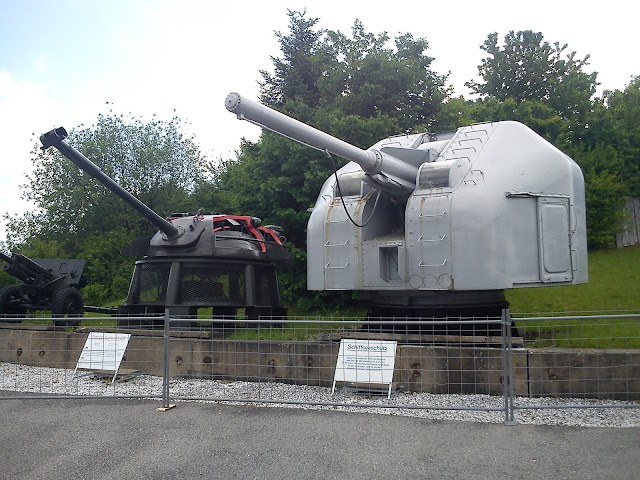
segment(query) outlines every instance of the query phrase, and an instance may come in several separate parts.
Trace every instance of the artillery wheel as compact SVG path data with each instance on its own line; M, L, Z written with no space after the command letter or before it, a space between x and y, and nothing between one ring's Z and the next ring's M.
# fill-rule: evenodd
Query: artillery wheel
M51 306L52 315L54 318L54 326L78 326L81 320L77 317L82 317L84 312L84 305L81 293L75 288L71 287L67 287L56 293L53 299Z
M20 308L22 301L20 294L20 286L16 285L9 285L0 289L0 315L7 315L12 317L10 318L2 318L2 321L16 323L20 323L22 320L18 316L24 316L25 312L24 310Z

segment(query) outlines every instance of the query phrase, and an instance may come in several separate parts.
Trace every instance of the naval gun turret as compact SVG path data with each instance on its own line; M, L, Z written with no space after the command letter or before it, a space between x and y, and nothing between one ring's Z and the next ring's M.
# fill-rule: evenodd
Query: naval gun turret
M587 257L584 184L581 170L573 160L520 122L506 121L469 125L450 132L399 135L383 139L367 150L363 150L238 94L232 92L225 100L226 108L238 117L286 137L350 161L324 182L307 223L307 283L310 290L359 290L369 301L369 317L428 316L498 316L506 305L504 289L580 284L587 281Z
M199 309L212 309L214 319L234 319L239 309L244 309L246 319L257 319L261 316L283 319L287 316L286 308L281 305L276 274L276 269L292 264L292 257L285 247L281 228L276 226L262 226L259 218L249 216L199 213L194 214L180 213L165 219L124 189L81 153L64 141L68 137L65 128L57 128L41 135L42 149L54 147L77 166L118 196L160 230L150 239L132 249L145 258L135 261L134 272L126 302L116 309L120 325L130 325L139 321L130 321L123 317L164 314L166 308L172 316L196 316Z

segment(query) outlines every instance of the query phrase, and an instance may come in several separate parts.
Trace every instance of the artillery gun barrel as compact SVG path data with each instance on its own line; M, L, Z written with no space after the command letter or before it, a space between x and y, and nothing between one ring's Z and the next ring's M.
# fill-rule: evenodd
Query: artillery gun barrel
M5 261L4 270L9 274L17 278L25 283L32 283L39 280L45 282L53 280L56 278L54 274L48 270L24 255L20 254L15 254L12 256L8 256L3 253L0 253L0 258Z
M170 239L180 235L180 230L163 218L123 188L102 171L102 170L81 153L63 141L68 135L64 128L60 127L52 130L40 136L43 150L52 146L59 150L64 156L73 162L76 166L90 175L123 200L135 209L152 223Z
M25 283L29 283L33 281L33 275L29 275L28 273L23 271L17 263L15 257L7 255L0 251L0 259L7 263L3 266L3 270L12 276L24 282Z
M36 280L36 276L31 272L25 271L19 264L8 263L3 266L3 270L8 274L16 278L26 284L32 284Z
M412 191L415 186L417 171L416 167L388 154L373 149L363 150L261 104L243 97L237 93L231 93L226 97L225 104L227 110L237 115L238 119L250 121L284 136L334 154L348 160L358 163L367 174L386 177Z
M15 261L16 266L20 266L25 270L36 275L41 276L48 279L54 279L55 275L45 268L28 257L24 255L20 254L14 255Z

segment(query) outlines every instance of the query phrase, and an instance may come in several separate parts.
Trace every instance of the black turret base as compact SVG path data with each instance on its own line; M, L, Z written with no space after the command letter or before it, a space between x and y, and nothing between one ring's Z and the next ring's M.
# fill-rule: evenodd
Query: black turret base
M503 334L501 320L502 313L509 305L504 296L504 290L496 291L462 292L425 292L395 295L385 292L379 295L369 295L369 300L364 329L371 332L416 333L457 336L483 336L498 337ZM512 335L519 336L516 328L512 327Z

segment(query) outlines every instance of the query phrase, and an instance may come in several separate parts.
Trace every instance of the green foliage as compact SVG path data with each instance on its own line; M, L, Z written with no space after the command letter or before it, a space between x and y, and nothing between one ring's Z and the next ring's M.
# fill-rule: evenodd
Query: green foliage
M564 151L573 158L581 167L585 181L587 229L588 244L590 248L599 248L611 246L615 239L615 235L623 230L625 196L629 193L629 188L621 181L622 171L622 164L618 150L614 146L604 143L599 143L592 147L588 147L584 144L565 146Z
M636 76L623 91L606 91L603 100L607 106L607 118L609 122L607 130L603 133L603 137L608 139L608 143L616 149L620 159L620 178L628 186L630 195L634 197L640 197L640 76Z
M126 297L135 259L120 254L121 246L127 245L134 240L133 232L121 228L112 230L108 236L97 234L88 237L81 243L78 257L87 260L84 274L87 279L88 284L83 291L85 296L85 304L102 305L109 300Z
M199 150L191 138L184 137L180 130L181 121L177 117L168 122L156 119L146 123L139 119L110 114L100 114L94 126L71 130L68 143L76 148L119 184L155 211L166 215L186 207L202 160ZM32 162L34 166L33 172L27 176L28 183L24 187L23 198L36 206L36 210L25 217L9 217L7 230L13 246L35 237L67 243L73 235L82 238L93 233L105 233L119 227L142 234L151 230L149 222L86 173L81 171L54 148L43 151L34 143Z
M445 85L447 76L439 76L430 69L434 59L424 54L429 47L426 39L414 37L410 34L399 35L395 40L395 50L386 47L390 40L386 33L375 35L366 32L361 22L356 21L352 29L352 39L339 32L328 32L324 42L321 47L333 61L327 65L325 73L317 80L322 97L321 107L338 112L342 115L355 115L365 118L374 118L382 114L396 122L399 129L392 133L423 131L431 127L443 102L452 92Z
M545 40L541 32L528 31L510 31L504 38L504 45L499 47L497 33L490 34L480 48L489 54L477 69L484 83L470 81L465 84L483 98L490 97L500 100L513 99L519 102L529 100L538 100L551 108L565 120L573 119L583 121L590 109L591 104L590 100L597 88L596 72L588 74L582 70L588 65L589 54L582 59L576 58L576 51L566 54L567 44L560 46L559 41L551 45Z
M585 185L587 213L587 236L589 246L595 248L611 246L615 238L615 234L621 231L624 219L624 213L623 209L625 202L624 194L626 190L616 176L606 171L599 173L592 169L585 172Z
M472 110L475 103L469 100L465 100L463 96L452 97L445 100L432 126L432 131L436 132L451 131L456 129L461 126L465 126L479 122L473 115Z
M317 105L320 100L320 94L316 80L322 76L322 67L328 60L317 47L324 32L323 30L313 30L320 19L314 18L307 18L305 12L299 12L288 10L289 21L289 34L285 35L280 32L276 32L276 36L281 47L282 58L272 57L274 75L265 70L259 71L263 79L260 83L261 91L260 101L273 107L282 106L287 99L296 98L303 98L311 106Z
M3 271L0 271L0 288L4 287L5 286L16 284L16 280L13 276L9 275Z
M103 306L112 298L110 295L108 286L96 283L92 283L84 287L82 291L83 295L84 301L86 305Z
M399 129L391 133L422 130L433 123L442 103L449 96L451 89L446 86L447 76L440 76L431 70L433 58L423 54L429 47L426 39L414 37L408 33L399 35L394 41L395 49L388 47L390 39L386 33L375 35L367 32L360 21L354 21L351 38L338 31L314 30L319 20L306 18L306 13L289 11L289 35L276 33L283 53L281 58L273 58L274 75L262 70L261 94L260 98L263 103L286 113L295 115L301 121L313 123L313 118L305 116L300 104L327 112L333 112L339 116L350 115L371 119L383 114L395 120ZM316 115L312 110L307 110L308 115Z
M37 237L31 237L22 246L21 250L16 253L21 253L29 257L36 258L65 258L65 246L60 241L54 240L47 240Z
M512 98L501 100L494 98L488 98L472 103L468 109L468 114L476 122L484 122L510 120L521 122L549 141L554 142L560 135L563 130L565 123L559 115L550 107L538 99L519 100Z

